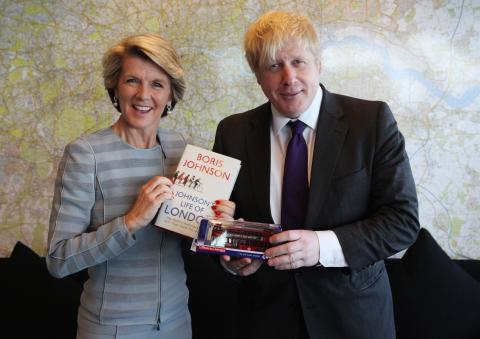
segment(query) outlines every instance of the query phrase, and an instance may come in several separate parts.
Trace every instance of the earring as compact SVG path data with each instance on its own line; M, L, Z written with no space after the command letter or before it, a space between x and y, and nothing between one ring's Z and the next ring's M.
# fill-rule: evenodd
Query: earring
M167 115L171 113L172 107L170 104L167 104L166 109L166 113Z
M118 108L119 104L118 99L115 95L113 98L113 105Z

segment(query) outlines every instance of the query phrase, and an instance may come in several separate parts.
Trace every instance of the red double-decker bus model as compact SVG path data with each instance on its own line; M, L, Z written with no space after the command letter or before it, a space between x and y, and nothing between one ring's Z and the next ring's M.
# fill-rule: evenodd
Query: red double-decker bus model
M241 221L221 220L215 220L203 219L200 225L198 238L196 240L197 249L200 251L220 254L221 253L228 253L232 255L243 256L249 256L257 258L264 258L263 253L269 246L269 237L274 234L281 231L280 225Z
M259 227L252 223L248 224L228 224L226 225L219 223L213 225L211 236L209 238L211 246L222 246L228 248L234 248L243 250L264 252L268 247L268 239L272 234L276 233L276 229Z

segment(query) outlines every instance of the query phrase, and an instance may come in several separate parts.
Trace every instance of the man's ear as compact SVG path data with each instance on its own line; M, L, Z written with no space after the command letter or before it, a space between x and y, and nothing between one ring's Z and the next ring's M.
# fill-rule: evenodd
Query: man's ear
M254 73L256 80L257 84L261 85L260 84L260 72L257 71L259 70L255 70Z
M322 67L321 59L319 56L314 58L317 60L315 60L316 62L319 73L320 75Z

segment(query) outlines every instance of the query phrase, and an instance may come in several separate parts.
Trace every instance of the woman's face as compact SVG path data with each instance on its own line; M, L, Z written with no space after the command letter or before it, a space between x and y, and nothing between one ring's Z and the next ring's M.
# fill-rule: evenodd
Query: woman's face
M141 129L146 131L151 130L156 132L163 112L167 104L171 104L172 98L171 81L165 72L156 64L146 59L136 56L127 56L123 59L121 72L115 92L118 99L121 115L120 119L130 128Z

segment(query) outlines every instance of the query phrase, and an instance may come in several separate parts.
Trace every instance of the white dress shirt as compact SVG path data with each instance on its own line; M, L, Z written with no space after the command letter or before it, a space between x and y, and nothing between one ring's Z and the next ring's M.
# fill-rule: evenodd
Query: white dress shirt
M277 111L273 105L271 105L272 115L271 138L271 161L270 184L270 206L273 219L276 224L281 224L281 206L284 166L287 147L291 137L291 128L285 127L291 119L284 116ZM348 266L345 259L343 252L337 237L333 231L329 230L325 231L316 231L319 243L320 250L319 263L326 267L343 267ZM317 123L323 94L322 90L319 86L317 92L313 101L306 111L297 118L307 125L303 132L306 142L308 150L308 180L310 181L313 154Z

